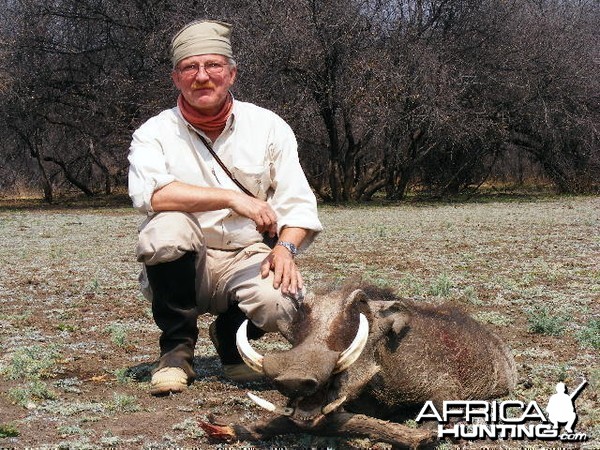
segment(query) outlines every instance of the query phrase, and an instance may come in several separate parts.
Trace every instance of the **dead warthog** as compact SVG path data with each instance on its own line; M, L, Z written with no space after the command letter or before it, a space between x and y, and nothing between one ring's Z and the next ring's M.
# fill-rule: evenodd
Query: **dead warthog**
M455 307L429 305L401 299L384 290L367 286L360 289L331 292L325 295L309 295L301 305L298 316L285 333L292 346L289 350L261 355L251 348L246 338L245 323L238 332L238 347L248 365L264 374L289 401L286 406L277 406L252 394L251 398L263 407L287 417L288 421L305 428L318 426L324 420L344 410L373 418L389 418L398 417L429 400L439 405L444 400L488 399L505 395L516 385L516 368L510 351L496 335ZM404 437L396 442L407 442Z

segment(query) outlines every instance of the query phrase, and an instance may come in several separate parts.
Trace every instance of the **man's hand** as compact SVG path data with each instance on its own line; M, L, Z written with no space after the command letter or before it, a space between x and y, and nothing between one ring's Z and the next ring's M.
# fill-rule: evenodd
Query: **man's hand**
M275 213L268 203L260 199L254 198L242 193L234 193L230 202L230 208L238 214L248 218L255 222L257 231L261 234L267 232L271 238L277 234L277 218Z
M270 205L264 201L233 190L195 186L175 181L154 192L152 199L152 207L154 211L181 211L190 212L213 211L228 208L240 215L248 218L255 222L257 231L261 234L267 232L271 238L278 233L277 217ZM267 278L271 269L275 275L273 285L275 289L280 289L284 294L297 295L303 288L303 281L292 255L287 248L277 245L262 263L260 269L262 278ZM309 233L307 229L292 227L284 227L279 237L280 241L291 242L298 248Z
M303 281L300 273L296 265L293 257L289 250L280 245L276 245L265 259L261 265L261 276L264 278L268 277L270 271L274 271L274 281L273 285L275 289L281 288L282 293L294 296L303 289Z
M231 209L240 215L248 218L255 222L257 230L260 234L267 232L272 237L277 234L277 216L269 204L262 200L254 198L243 193L227 189L195 186L175 181L154 192L151 202L154 211L183 211L192 213L206 211L214 211L227 208Z

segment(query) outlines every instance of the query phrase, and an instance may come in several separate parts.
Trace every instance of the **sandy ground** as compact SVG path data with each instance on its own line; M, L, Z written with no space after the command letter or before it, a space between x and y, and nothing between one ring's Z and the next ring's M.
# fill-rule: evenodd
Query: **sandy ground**
M158 332L152 320L149 306L137 289L138 265L133 258L137 226L142 219L131 208L75 206L54 208L0 208L0 448L303 448L387 448L366 439L325 438L306 435L281 437L264 442L218 444L207 437L197 423L213 414L241 424L269 417L245 397L250 390L280 404L285 401L268 383L234 384L222 377L220 365L206 333L212 317L202 317L195 365L200 377L187 392L173 397L153 398L148 393L149 369L157 357ZM584 377L590 382L575 402L579 419L575 430L586 435L587 441L568 444L560 441L512 441L440 442L442 448L600 448L600 328L600 197L580 197L471 203L354 207L321 207L320 213L325 229L313 246L297 259L309 286L343 282L357 276L368 282L392 288L400 295L426 302L458 304L502 337L511 346L519 371L519 386L508 398L545 405L559 380L574 388ZM276 336L267 336L259 344L268 350L282 345Z

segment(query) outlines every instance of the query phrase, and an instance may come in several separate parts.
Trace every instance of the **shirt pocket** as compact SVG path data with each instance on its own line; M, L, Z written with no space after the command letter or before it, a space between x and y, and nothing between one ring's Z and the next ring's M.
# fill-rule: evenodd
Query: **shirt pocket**
M269 168L261 165L245 165L243 166L234 166L231 171L235 179L256 197L262 200L266 200L271 186L270 172Z

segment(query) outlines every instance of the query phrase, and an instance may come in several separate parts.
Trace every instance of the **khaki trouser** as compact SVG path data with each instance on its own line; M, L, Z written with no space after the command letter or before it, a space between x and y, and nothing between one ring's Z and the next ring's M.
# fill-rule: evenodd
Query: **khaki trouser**
M141 225L136 252L138 261L150 266L176 260L188 252L196 252L196 297L199 314L207 313L218 314L225 312L231 304L238 303L240 309L257 327L267 332L278 331L281 325L290 323L297 310L297 302L273 287L273 273L263 280L260 273L260 265L271 249L263 243L256 243L240 250L219 250L206 247L200 226L193 215L180 212L161 212L150 218ZM141 289L147 299L152 299L152 294L144 268L140 276Z

